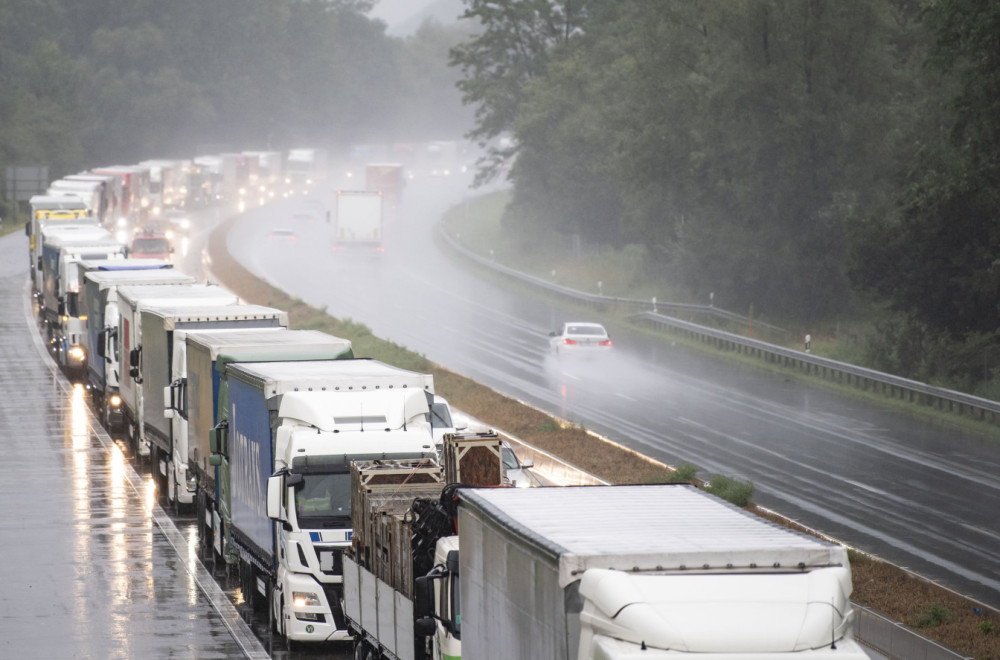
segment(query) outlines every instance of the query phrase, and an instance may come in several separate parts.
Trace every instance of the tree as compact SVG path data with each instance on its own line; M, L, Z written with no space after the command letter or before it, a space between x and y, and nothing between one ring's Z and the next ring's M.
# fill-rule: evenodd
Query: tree
M487 148L487 158L482 162L477 181L484 182L497 173L490 164L500 161L509 161L517 151L514 142L504 146L489 144L491 140L512 129L522 101L524 85L533 79L543 75L553 50L576 35L586 19L588 0L466 0L467 6L462 19L477 22L479 33L450 51L450 64L459 68L464 77L458 84L464 103L476 106L476 125L467 135Z

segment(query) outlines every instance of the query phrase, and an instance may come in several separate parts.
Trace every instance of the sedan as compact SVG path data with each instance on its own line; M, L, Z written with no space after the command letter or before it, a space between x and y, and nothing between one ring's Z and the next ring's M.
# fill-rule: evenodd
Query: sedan
M566 353L588 353L595 354L607 352L612 348L612 342L606 330L601 324L584 322L572 322L563 324L561 329L550 333L550 348L555 354Z
M537 487L542 485L541 481L531 470L534 464L532 460L521 461L508 442L504 440L501 445L504 480L505 484L520 488Z

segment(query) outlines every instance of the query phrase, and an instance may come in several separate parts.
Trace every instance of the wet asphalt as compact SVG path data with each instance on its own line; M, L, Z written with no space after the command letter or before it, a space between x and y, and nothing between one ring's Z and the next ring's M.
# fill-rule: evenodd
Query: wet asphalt
M199 560L193 527L181 516L174 520L157 502L147 470L133 464L121 445L106 433L88 408L85 390L68 382L51 361L38 333L28 293L27 238L21 233L0 238L0 439L3 473L0 483L0 531L5 555L0 565L0 658L190 658L195 659L272 657L239 612L225 576L221 581Z

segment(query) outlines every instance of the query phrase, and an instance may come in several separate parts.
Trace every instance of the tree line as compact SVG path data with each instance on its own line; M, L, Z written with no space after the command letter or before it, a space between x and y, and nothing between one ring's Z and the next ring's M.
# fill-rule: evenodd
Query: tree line
M47 164L54 179L83 168L159 158L189 158L204 149L253 150L319 147L335 150L354 144L458 137L471 123L471 113L462 107L455 83L459 74L447 66L447 50L465 36L460 26L425 25L417 34L404 39L387 36L385 24L366 16L374 0L89 0L10 0L0 3L0 166Z
M466 0L466 18L481 25L476 33L451 51L451 63L464 73L458 87L477 113L471 136L486 141L506 133L514 138L493 149L488 164L509 163L515 194L504 223L527 244L563 240L593 250L641 245L647 278L669 282L699 302L714 298L731 309L750 310L805 326L858 315L873 321L866 349L871 367L974 391L990 376L990 362L1000 362L1000 172L1000 4L987 0L668 0Z

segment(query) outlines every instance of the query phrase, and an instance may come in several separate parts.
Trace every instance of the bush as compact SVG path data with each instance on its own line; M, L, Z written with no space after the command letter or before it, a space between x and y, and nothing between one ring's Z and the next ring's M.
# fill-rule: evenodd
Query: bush
M732 478L720 475L716 475L706 486L706 490L710 493L727 501L737 506L745 507L750 504L754 489L752 482L742 482Z
M917 619L915 623L916 627L920 628L933 627L937 627L947 622L952 618L950 610L945 607L938 605L933 605L922 613Z
M686 463L679 466L667 475L666 483L693 483L698 469L696 466L690 463Z

